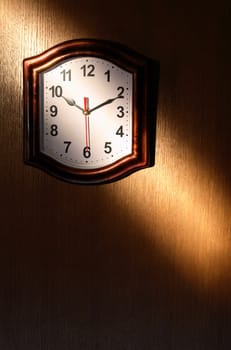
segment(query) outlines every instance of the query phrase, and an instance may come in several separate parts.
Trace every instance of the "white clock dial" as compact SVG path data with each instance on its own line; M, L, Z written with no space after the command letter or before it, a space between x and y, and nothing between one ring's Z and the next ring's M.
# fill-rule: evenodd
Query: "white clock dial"
M110 165L132 153L133 112L132 108L133 96L133 74L107 60L91 56L85 57L70 58L40 74L40 108L39 112L40 124L40 151L58 162L73 168L84 169L95 169Z

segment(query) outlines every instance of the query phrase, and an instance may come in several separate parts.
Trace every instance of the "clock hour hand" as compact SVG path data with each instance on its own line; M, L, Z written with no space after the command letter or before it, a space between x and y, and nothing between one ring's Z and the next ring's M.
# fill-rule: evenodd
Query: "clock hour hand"
M115 100L119 98L123 98L123 96L119 96L119 95L114 98L109 99L98 105L89 110L89 114L90 113L96 110L97 109L102 107L113 102Z
M62 96L65 101L71 106L74 106L81 110L83 113L84 111L84 109L78 105L76 103L74 99L70 98L69 98Z

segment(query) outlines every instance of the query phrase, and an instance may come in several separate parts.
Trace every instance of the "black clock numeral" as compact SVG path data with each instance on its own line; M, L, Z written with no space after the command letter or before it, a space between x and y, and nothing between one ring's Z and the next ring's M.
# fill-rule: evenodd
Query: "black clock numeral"
M71 69L67 70L64 69L64 70L59 73L62 75L63 81L68 81L66 80L71 81Z
M53 117L57 116L58 112L58 109L56 105L52 105L51 107L50 105L50 116Z
M54 86L54 85L48 89L51 90L52 94L52 97L61 97L62 95L62 87L58 85L59 86Z
M91 64L89 65L85 65L87 64L83 65L80 69L84 70L83 71L83 75L84 77L88 76L86 77L91 77L95 76L94 72L95 68L95 66Z
M50 133L52 136L57 136L58 134L58 126L56 124L52 124L51 126Z
M65 153L68 153L69 148L72 142L70 141L64 141L64 145L66 145L65 149Z
M84 147L83 152L83 156L86 158L90 158L91 157L91 153L90 148L91 147L88 146Z
M123 98L124 98L123 94L124 92L124 88L120 86L117 88L117 91L119 91L118 97Z
M118 136L123 137L124 133L123 130L123 126L121 125L116 132L116 135L120 135Z
M104 152L108 154L112 152L111 142L105 142L104 151Z
M118 118L123 118L125 113L124 112L124 107L122 106L118 106L117 108L119 112L117 115Z
M108 70L103 74L107 76L107 82L110 82L110 70Z

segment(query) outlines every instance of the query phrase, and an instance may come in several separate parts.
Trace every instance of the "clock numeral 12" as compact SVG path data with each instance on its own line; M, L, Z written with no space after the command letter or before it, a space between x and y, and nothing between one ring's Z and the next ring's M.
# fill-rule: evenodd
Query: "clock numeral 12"
M93 73L95 69L95 66L92 64L91 64L87 66L85 65L87 64L83 65L80 69L84 70L83 71L83 76L86 77L86 76L91 77L95 76L95 74Z

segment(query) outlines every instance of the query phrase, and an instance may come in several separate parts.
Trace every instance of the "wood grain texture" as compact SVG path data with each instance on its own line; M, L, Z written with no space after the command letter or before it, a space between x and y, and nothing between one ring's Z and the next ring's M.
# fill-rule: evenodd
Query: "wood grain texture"
M230 349L231 343L231 200L230 130L231 126L230 82L231 78L230 15L230 1L221 0L214 6L210 1L160 1L150 2L145 0L139 3L118 1L113 8L103 1L34 0L2 0L0 6L0 41L2 49L0 53L0 152L1 220L0 243L0 348L5 350L70 349L116 349L177 349ZM24 165L22 151L23 112L22 95L22 60L65 40L84 37L99 38L118 41L160 62L160 83L157 122L156 166L139 172L121 181L107 185L87 187L67 184L53 178L37 169Z

